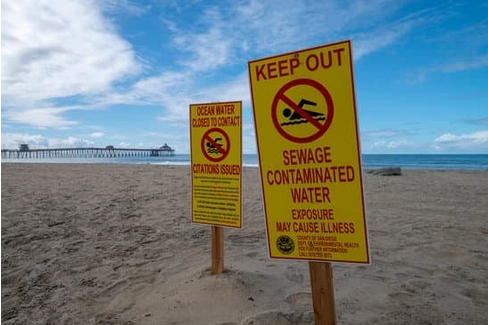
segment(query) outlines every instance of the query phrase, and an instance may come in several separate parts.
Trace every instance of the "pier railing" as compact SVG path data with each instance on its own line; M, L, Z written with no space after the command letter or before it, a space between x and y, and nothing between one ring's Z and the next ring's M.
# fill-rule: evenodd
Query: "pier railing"
M107 158L130 157L155 157L174 156L175 150L169 147L165 147L157 149L142 149L120 148L65 148L43 149L29 149L25 150L3 149L1 151L1 159L28 159L51 158Z

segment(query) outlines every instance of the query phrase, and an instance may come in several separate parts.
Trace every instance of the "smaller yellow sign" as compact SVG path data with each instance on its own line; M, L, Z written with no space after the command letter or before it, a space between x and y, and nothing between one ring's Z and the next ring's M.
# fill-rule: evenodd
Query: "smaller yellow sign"
M192 222L238 228L242 226L241 215L242 177L242 101L232 102L211 103L203 104L190 104L191 165L192 175Z

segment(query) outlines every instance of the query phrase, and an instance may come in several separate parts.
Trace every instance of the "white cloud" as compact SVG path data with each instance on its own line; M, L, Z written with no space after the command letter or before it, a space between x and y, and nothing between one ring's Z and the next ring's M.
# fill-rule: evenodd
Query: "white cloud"
M105 136L106 135L102 132L95 132L91 134L90 133L89 137L94 138L101 138Z
M117 13L123 15L130 15L139 16L147 12L151 7L150 5L146 5L136 4L128 0L104 0L99 2L103 10L112 13Z
M409 132L401 130L389 129L382 129L384 130L371 131L363 132L362 135L366 138L380 138L389 137L404 136L410 134Z
M475 144L488 143L488 130L484 130L468 134L456 135L457 134L447 133L442 135L434 140L435 143L440 144L444 143L453 144L466 145Z
M397 141L390 141L386 146L387 148L392 149L396 149L405 147L409 147L413 145L413 144L408 141L404 140L401 140Z
M206 86L202 85L199 86L192 84L193 78L198 78L189 74L179 80L180 85L173 87L164 86L166 78L155 78L154 83L150 83L144 87L140 86L137 92L147 94L146 99L151 101L160 103L165 109L163 116L158 117L158 120L175 122L188 120L189 110L189 104L194 103L200 103L241 100L243 101L243 107L250 104L249 86L247 72L245 72L232 79ZM154 91L149 90L154 89Z
M41 135L36 134L36 135L29 134L23 133L2 133L1 144L2 148L7 149L18 149L19 145L25 143L29 144L33 148L46 148L48 144L48 140Z
M395 141L377 141L370 144L364 143L366 144L363 149L374 150L374 151L379 150L388 149L387 151L395 150L399 150L399 149L403 150L410 149L414 148L416 145L412 142L405 140L399 140Z
M422 142L412 141L407 139L389 140L369 141L366 139L362 143L362 150L365 152L409 153L408 152L416 153L423 152L427 153L432 151L437 152L460 153L481 153L488 152L488 130L484 130L465 134L460 134L446 133L434 139L433 143L429 141Z
M2 99L3 109L8 111L7 119L36 126L52 127L71 126L77 122L66 120L60 115L67 110L81 108L75 107L61 109L44 107L48 101L67 97L96 95L110 90L114 83L128 76L140 72L140 65L136 60L130 44L119 37L112 27L102 15L96 1L86 0L75 0L71 1L57 0L47 1L26 0L24 1L7 1L2 3Z
M225 82L218 83L209 87L203 88L199 94L199 97L202 102L206 102L213 101L211 102L242 100L243 102L243 106L247 106L251 105L249 84L247 71L243 73L230 80L226 80Z
M447 151L451 152L455 151L460 152L481 152L485 153L488 152L488 130L484 130L466 134L457 135L452 133L447 133L443 134L434 140L433 146L434 150L441 151Z
M464 58L455 60L434 66L418 69L412 73L409 77L409 82L413 83L413 84L425 82L431 75L440 74L452 73L484 68L488 66L488 54L483 54L485 55L473 56L469 58Z
M178 134L179 133L169 132L150 132L146 131L141 134L144 137L152 139L156 139L159 143L161 139L162 140L168 141L177 140L188 140L189 136L189 125L185 123L184 128L185 126L185 132Z
M29 144L30 147L34 149L53 148L80 147L94 146L94 142L79 137L71 136L63 139L61 138L49 138L38 134L18 133L3 133L1 138L2 148L9 149L17 149L20 144L25 143Z
M188 103L242 99L246 107L250 98L247 71L232 79L221 82L213 80L213 70L230 67L251 58L254 53L268 53L272 54L295 49L299 46L312 46L335 40L340 34L342 39L348 32L365 25L372 27L370 33L363 33L357 36L358 42L354 43L354 53L357 58L379 50L391 44L410 31L420 20L418 16L407 17L389 24L388 28L373 27L377 24L382 23L387 15L398 8L398 4L380 0L372 2L355 1L346 5L342 2L306 2L288 1L282 2L250 0L234 6L226 6L208 7L200 19L191 24L199 26L198 33L186 27L186 22L165 18L164 23L173 36L174 47L180 53L179 58L182 69L177 72L168 72L139 81L128 96L133 100L146 101L160 104L164 109L163 114L157 118L162 121L177 121L187 119ZM173 74L177 76L172 80L168 79ZM328 28L323 28L326 20ZM230 15L235 19L227 19Z
M419 24L418 18L414 15L391 23L385 28L385 21L401 4L389 1L316 1L311 2L301 1L266 1L252 0L236 7L237 23L244 27L239 29L236 38L244 40L241 44L242 49L255 49L263 52L278 53L284 51L296 50L298 46L312 46L353 37L354 53L356 58L380 50L395 41L411 29L415 24ZM369 29L368 33L359 33L355 31ZM381 24L381 28L375 26Z
M398 40L403 36L409 32L414 26L413 22L407 22L398 25L394 25L389 28L382 27L374 32L363 33L355 35L353 38L353 54L355 59L358 59L371 53L379 51L390 45Z
M166 108L168 115L175 116L179 119L182 115L184 110L183 107L187 107L189 102L187 100L191 93L192 75L187 72L165 72L159 75L143 79L137 82L128 93L125 103L131 102L155 105L160 105Z
M120 142L117 147L122 148L129 148L132 146L128 143L124 142Z
M207 71L227 64L230 56L230 48L232 43L222 31L220 28L214 27L205 33L199 34L191 34L187 36L181 36L176 39L178 47L184 48L187 51L191 52L191 56L182 61L182 65L189 67L192 71Z
M456 72L475 69L482 68L488 66L488 54L483 55L479 56L469 59L461 59L451 62L449 62L439 67L439 71L446 73Z
M134 57L130 44L121 39L101 15L94 2L88 1L52 1L46 2L25 0L27 1L9 1L2 4L2 68L3 94L15 98L37 100L83 94L98 93L109 88L113 82L126 75L136 73L139 67Z
M68 108L50 108L17 109L17 108L7 109L3 116L7 119L12 122L22 123L29 124L36 127L41 128L45 128L49 127L56 128L64 128L76 125L78 122L65 119L60 115L70 109Z
M291 43L296 43L308 37L307 27L316 23L309 14L303 12L304 8L299 2L279 2L252 0L235 8L237 13L236 18L236 39L245 40L243 43L236 43L247 49L253 50L257 52L273 52L277 53L284 50L291 50L289 47Z
M249 0L233 6L224 6L207 7L200 20L192 23L200 26L199 32L195 32L187 28L187 21L164 19L164 23L173 35L174 47L182 53L189 53L182 56L180 63L189 69L195 71L206 71L247 60L257 54L261 55L274 54L303 47L309 47L350 37L351 35L358 40L354 53L357 58L386 47L419 24L419 18L414 15L389 24L385 29L384 20L401 5L394 2L381 0L364 2L359 0L345 3L341 1L271 1ZM354 31L366 27L371 32L358 34ZM374 27L380 23L382 27Z
M142 72L141 62L145 59L137 60L131 45L117 34L115 28L102 13L107 12L116 15L125 12L131 15L142 15L154 5L133 5L131 1L55 0L47 2L25 0L2 3L2 94L4 118L8 121L44 128L65 128L75 126L79 122L66 118L68 111L102 108L117 104L134 105L158 105L164 109L158 119L164 121L182 121L188 119L188 103L230 100L243 100L246 107L249 102L249 86L244 62L257 54L273 54L294 49L298 46L313 46L353 35L354 55L358 58L386 47L410 31L419 20L417 16L409 17L390 23L386 29L378 27L400 6L394 2L381 0L372 1L332 2L263 1L255 0L241 2L235 6L205 6L205 10L191 26L198 26L198 32L194 32L186 21L161 17L173 37L174 52L180 67L145 77L132 84L125 84L123 91L116 87L123 81ZM212 73L218 69L237 67L241 63L237 78L228 73L227 80L217 80ZM66 107L59 102L70 102L71 97L79 104ZM161 4L177 11L179 4ZM355 32L365 28L371 31L359 34Z
M51 148L64 148L85 147L89 147L94 145L94 142L82 138L71 136L65 139L61 139L53 138L48 140L48 147Z

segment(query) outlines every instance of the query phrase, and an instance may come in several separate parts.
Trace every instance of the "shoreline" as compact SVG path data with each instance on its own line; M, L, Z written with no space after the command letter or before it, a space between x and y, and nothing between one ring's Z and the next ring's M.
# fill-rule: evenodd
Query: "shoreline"
M362 154L361 159L363 169L369 169L389 167L399 167L406 170L412 169L417 170L488 170L488 154L386 154ZM180 165L185 166L191 164L191 156L188 154L176 154L175 156L169 157L164 157L140 158L136 157L116 158L60 158L49 160L42 158L36 160L22 159L13 160L3 159L1 164L20 163L50 163L103 164L117 164L130 165L134 164L173 165ZM242 159L242 165L245 167L259 167L258 154L243 154Z
M187 167L191 166L191 162L185 163L174 163L170 162L152 163L141 162L139 163L104 162L69 162L57 161L53 162L35 161L14 161L10 162L2 161L1 166L15 164L25 165L29 164L36 165L100 165L127 166L166 166ZM453 168L455 167L438 168L434 167L430 168L422 167L404 167L396 165L383 165L379 166L374 166L362 167L363 173L373 170L388 168L400 168L401 170L414 171L465 171L488 172L488 168L484 169L482 168ZM243 168L260 168L258 164L242 164Z
M224 274L210 277L210 227L190 223L191 175L189 165L63 164L2 164L2 324L39 323L83 324L88 323L119 324L313 324L308 262L269 259L268 254L259 169L254 167L243 167L242 229L224 229ZM488 229L486 220L488 184L488 171L458 170L411 170L402 168L402 176L382 176L363 173L371 259L371 265L333 264L336 311L339 324L431 323L436 324L482 324L488 317Z

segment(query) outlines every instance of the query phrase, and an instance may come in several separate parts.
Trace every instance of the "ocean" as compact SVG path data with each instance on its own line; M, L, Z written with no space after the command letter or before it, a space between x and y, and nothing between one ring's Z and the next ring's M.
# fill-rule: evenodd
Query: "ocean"
M488 170L488 154L462 154L457 155L453 154L445 155L447 154L362 154L362 164L363 168L377 168L393 166L400 167L406 169L426 169L449 170ZM21 163L82 163L89 164L93 163L100 164L143 164L166 165L190 165L191 157L189 154L176 154L175 156L169 157L137 157L115 158L71 158L27 159L2 159L2 163L20 162ZM244 166L255 167L259 166L257 154L244 154L242 160Z

